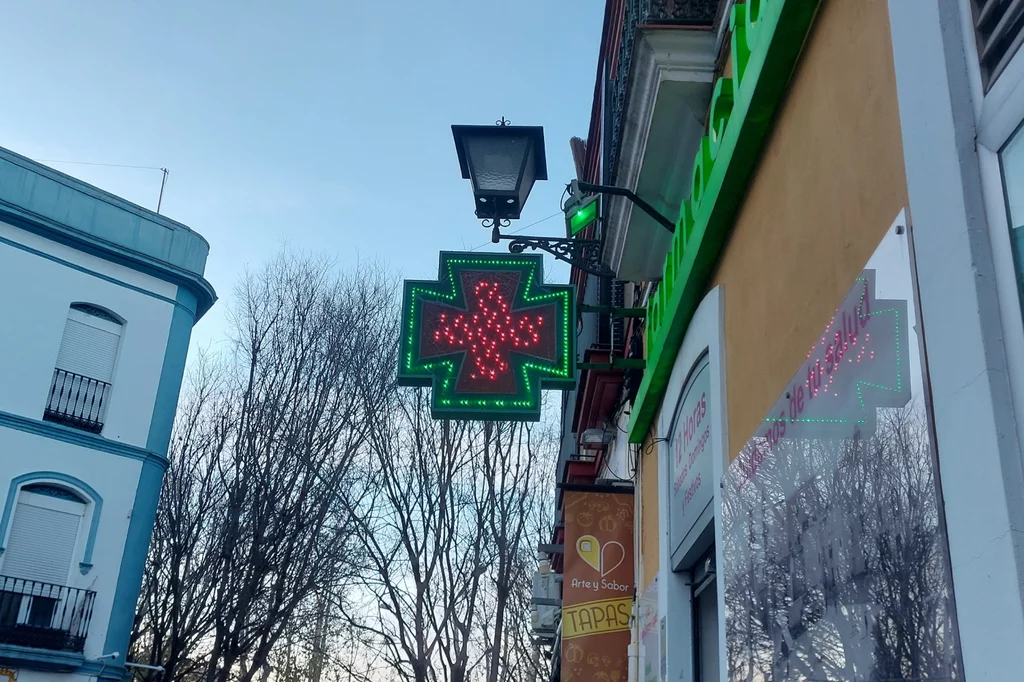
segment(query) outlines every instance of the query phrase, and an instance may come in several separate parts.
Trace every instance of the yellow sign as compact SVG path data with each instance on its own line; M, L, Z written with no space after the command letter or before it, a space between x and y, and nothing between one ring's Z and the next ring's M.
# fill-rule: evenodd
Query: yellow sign
M626 597L588 602L574 605L570 607L563 607L562 618L562 639L568 639L589 635L629 630L632 602L632 597Z

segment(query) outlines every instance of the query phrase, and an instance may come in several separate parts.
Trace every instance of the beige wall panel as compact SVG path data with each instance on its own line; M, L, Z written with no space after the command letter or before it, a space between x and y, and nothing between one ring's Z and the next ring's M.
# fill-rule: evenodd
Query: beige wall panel
M761 160L711 286L724 285L726 357L730 458L734 458L798 369L806 353L907 199L886 0L824 0Z

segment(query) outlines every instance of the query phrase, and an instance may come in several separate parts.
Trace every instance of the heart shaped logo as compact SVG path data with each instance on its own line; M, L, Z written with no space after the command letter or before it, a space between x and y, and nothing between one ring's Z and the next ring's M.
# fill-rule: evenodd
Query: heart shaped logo
M624 562L626 554L625 549L622 544L616 541L609 541L602 546L594 535L583 535L576 542L577 553L589 566L600 573L601 577L605 577Z
M600 572L601 568L601 549L598 540L593 535L583 535L577 540L576 545L577 552L584 561L586 563L596 571Z
M605 577L623 563L625 556L625 550L622 544L616 541L606 542L601 549L601 576Z

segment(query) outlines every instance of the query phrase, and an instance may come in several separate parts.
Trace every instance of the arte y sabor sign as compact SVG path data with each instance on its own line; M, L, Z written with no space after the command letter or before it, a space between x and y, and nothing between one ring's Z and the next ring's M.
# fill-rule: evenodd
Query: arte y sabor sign
M628 650L634 588L633 534L634 496L629 492L566 491L564 495L565 541L562 605L562 682L589 682L596 679L625 681L628 675Z

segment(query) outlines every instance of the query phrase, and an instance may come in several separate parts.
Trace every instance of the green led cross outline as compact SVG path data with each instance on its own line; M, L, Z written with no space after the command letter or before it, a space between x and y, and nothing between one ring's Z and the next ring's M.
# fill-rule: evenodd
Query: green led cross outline
M398 384L412 386L432 386L432 413L435 418L536 421L540 419L541 388L575 388L575 335L572 330L575 317L575 289L573 285L543 285L543 258L538 254L508 255L440 252L438 281L406 280L404 289L401 345ZM462 349L444 357L418 361L423 301L435 301L458 307L469 308L459 283L462 270L503 272L520 271L521 276L513 304L514 311L555 303L561 323L556 325L556 343L558 358L552 362L510 351L510 362L522 379L517 394L475 394L471 397L459 397L454 391L454 384L467 353Z
M865 404L862 388L871 387L897 393L902 392L902 376L900 348L900 321L898 308L888 308L870 312L865 318L892 312L895 318L895 344L896 356L895 360L896 368L896 386L892 387L866 381L858 380L854 386L862 412L866 412L867 408ZM767 417L763 422L768 423L782 422L787 423L803 423L866 424L867 420L863 418L854 420L843 418L833 419L793 418L787 417L782 419ZM867 287L865 286L857 307L858 311L863 307L864 299L867 294ZM858 277L856 282L867 282L866 278Z

